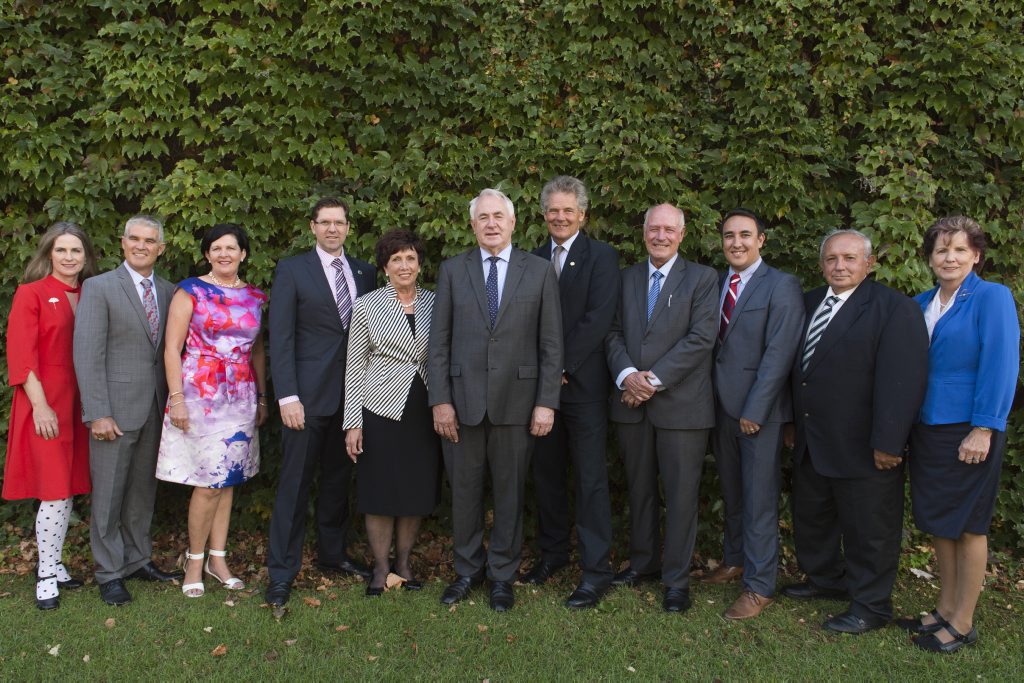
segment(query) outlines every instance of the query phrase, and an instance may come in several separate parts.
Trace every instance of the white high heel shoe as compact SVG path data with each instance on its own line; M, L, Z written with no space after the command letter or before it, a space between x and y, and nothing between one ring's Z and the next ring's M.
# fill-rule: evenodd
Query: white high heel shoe
M244 582L234 576L230 576L226 579L222 578L210 570L208 558L204 567L204 572L217 580L228 590L241 590L245 588ZM208 553L210 557L227 557L227 550L217 550L209 549Z
M188 583L182 585L182 593L189 598L195 598L202 597L205 593L205 586L201 581L196 583ZM198 560L202 561L205 557L205 553L194 554L186 551L185 555L186 559L185 565L190 560Z

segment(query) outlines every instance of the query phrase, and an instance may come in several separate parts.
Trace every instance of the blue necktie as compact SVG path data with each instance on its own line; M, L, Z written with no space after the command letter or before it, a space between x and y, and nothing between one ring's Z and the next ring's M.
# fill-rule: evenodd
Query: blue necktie
M653 280L648 293L647 308L647 319L649 323L651 317L661 290L660 280L664 277L660 271L656 271L650 276Z
M499 305L497 263L500 257L492 256L488 258L490 265L488 276L486 282L486 290L491 329L495 326Z

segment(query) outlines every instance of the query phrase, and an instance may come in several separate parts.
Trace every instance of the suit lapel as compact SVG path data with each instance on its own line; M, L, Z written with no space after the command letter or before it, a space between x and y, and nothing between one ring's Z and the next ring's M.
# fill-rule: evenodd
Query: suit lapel
M415 359L426 358L427 354L427 348L429 337L431 312L428 300L429 295L427 291L417 286L417 297L415 307L415 312L416 332L413 346L414 350L413 359L417 362L420 362Z
M486 285L483 273L483 263L479 247L475 247L466 254L465 262L466 268L466 273L479 305L482 318L488 326L490 319L486 294Z
M513 248L510 255L498 310L495 323L495 328L500 324L503 314L510 304L508 303L513 296L521 280L525 270L526 260L525 254L517 249Z
M676 289L682 282L686 266L686 262L680 255L676 260L671 269L662 286L653 311L647 326L647 330L653 325L662 311L668 306L668 302ZM645 287L644 298L644 305L643 310L646 315L646 289Z
M158 346L163 340L166 328L166 323L170 302L176 290L175 285L164 279L154 276L156 282L159 289L158 294L159 299L158 304L159 312L161 323L159 327L159 333L157 343Z
M767 264L763 263L748 281L744 287L735 305L730 319L730 323L726 328L725 334L722 341L728 338L735 325L733 324L740 316L751 298L764 281L767 274Z
M633 270L635 274L634 280L632 284L633 288L633 295L635 302L635 309L637 313L639 324L636 329L647 331L647 301L648 287L650 279L648 272L649 270L648 259L636 265Z
M814 352L809 361L807 370L805 374L810 374L833 346L844 336L859 318L870 303L871 297L871 280L864 280L829 322L815 348Z
M337 313L337 303L334 298L334 294L328 282L323 269L322 263L315 249L304 256L304 262L306 274L317 297L323 300L325 304L335 311L334 319L336 320L339 330L343 330L341 320Z
M565 262L559 277L559 284L560 290L564 292L572 285L580 271L586 263L589 256L589 242L586 236L581 232L579 232L566 256Z
M136 312L146 338L152 342L148 317L146 315L141 299L131 275L128 271L126 266L123 263L118 272L118 278L131 306ZM162 300L157 306L165 305ZM166 309L164 309L164 315L166 315Z
M962 284L956 295L956 300L951 310L939 318L934 327L931 337L934 340L936 337L950 320L960 315L974 290L979 279L977 275L971 272ZM939 296L939 290L937 287L934 296ZM931 304L931 298L928 303Z

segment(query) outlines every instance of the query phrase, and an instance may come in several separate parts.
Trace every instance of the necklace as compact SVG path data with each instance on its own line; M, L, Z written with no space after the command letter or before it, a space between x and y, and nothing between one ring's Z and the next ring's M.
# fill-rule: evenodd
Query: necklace
M237 274L233 283L231 284L222 283L214 274L211 270L209 276L213 281L214 284L220 287L237 288L241 286L241 281Z
M414 306L417 301L418 297L418 292L409 303L402 302L396 289L395 297L396 301L400 303L402 307L406 308Z

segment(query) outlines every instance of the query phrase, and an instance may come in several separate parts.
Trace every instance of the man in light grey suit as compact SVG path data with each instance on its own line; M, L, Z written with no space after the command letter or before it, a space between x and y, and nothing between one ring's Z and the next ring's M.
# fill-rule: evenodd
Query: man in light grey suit
M511 237L515 224L514 206L499 190L485 189L470 204L470 217L478 246L442 263L438 273L429 344L429 400L433 408L434 428L444 441L444 459L452 491L455 570L459 577L443 593L441 603L452 604L464 599L482 581L485 570L492 583L490 605L495 611L506 611L514 605L513 583L521 560L523 496L533 438L550 432L559 400L563 362L561 314L557 281L550 262L512 247ZM489 470L494 496L494 520L486 561L483 548L485 478Z
M788 381L802 333L804 317L803 295L798 280L767 265L760 256L766 237L762 221L752 211L735 209L727 213L721 225L722 248L730 266L721 286L719 329L713 367L713 381L716 398L716 419L713 444L725 509L724 558L717 568L703 577L704 583L721 584L742 577L744 590L724 614L727 619L753 619L773 601L778 567L778 511L780 480L780 459L783 425L792 420L792 407Z
M174 285L153 273L154 264L165 249L162 224L155 218L139 215L127 220L121 242L126 261L118 268L83 282L74 335L74 362L83 405L83 419L91 431L90 466L92 485L90 536L101 600L112 605L127 604L132 598L124 584L124 578L169 581L183 574L163 572L152 563L150 528L156 490L155 467L167 390L163 359L164 327Z
M717 327L717 277L713 269L680 258L678 250L686 231L683 212L668 203L649 208L644 223L644 237L649 259L622 270L622 286L617 315L606 341L608 364L618 390L611 400L611 419L617 423L618 438L627 474L631 520L630 565L614 576L612 585L635 585L660 573L665 588L663 607L668 612L684 612L689 606L689 571L696 535L699 484L709 429L714 425L714 403L711 384L711 355ZM663 479L666 516L662 563L658 475Z

